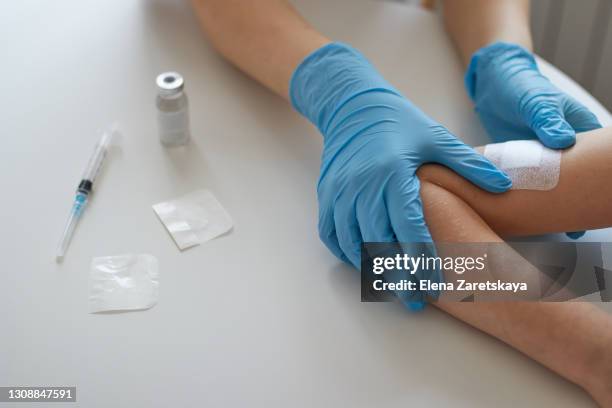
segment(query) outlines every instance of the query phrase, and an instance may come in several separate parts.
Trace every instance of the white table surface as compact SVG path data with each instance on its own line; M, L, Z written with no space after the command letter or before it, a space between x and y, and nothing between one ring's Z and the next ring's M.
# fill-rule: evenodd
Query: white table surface
M361 304L358 273L336 260L317 239L315 190L321 144L317 131L284 102L231 67L210 49L186 2L142 0L19 0L0 3L0 60L2 144L0 151L1 220L0 347L0 385L77 385L77 403L71 406L95 407L196 406L443 406L593 406L586 394L515 351L430 307L422 314L410 314L397 304ZM296 5L316 26L335 39L350 42L370 57L386 77L422 108L467 141L478 145L487 141L462 87L462 68L437 18L419 9L373 0L302 0ZM160 259L160 304L145 312L97 315L87 314L89 264L93 256L148 252ZM151 210L152 204L201 188L210 188L236 220L230 235L180 253ZM55 264L54 253L78 179L95 142L94 129L117 119L126 131L121 150L111 156L98 182L96 193L62 265ZM188 149L166 150L157 141L154 102L156 73L172 68L184 74L191 103L193 142ZM589 96L547 65L546 71L582 98ZM606 124L612 122L604 109L591 99L589 103ZM609 231L589 234L592 239L611 238Z

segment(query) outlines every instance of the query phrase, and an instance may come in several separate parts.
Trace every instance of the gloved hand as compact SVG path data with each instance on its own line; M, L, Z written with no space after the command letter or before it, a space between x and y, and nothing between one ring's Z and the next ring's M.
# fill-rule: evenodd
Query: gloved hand
M476 110L485 128L493 140L497 142L522 139L539 139L546 147L558 149L572 146L576 140L576 133L600 128L601 125L593 113L580 103L554 86L549 80L540 73L533 55L525 49L515 44L498 42L480 49L473 55L465 77L465 83L469 94L475 103ZM567 233L572 239L582 236L585 232Z
M290 86L290 95L293 106L317 126L324 138L321 170L317 188L319 204L319 235L326 246L338 257L360 268L360 246L361 242L431 242L431 237L424 220L419 192L419 181L415 174L420 165L429 162L436 162L446 166L490 192L502 192L511 187L511 180L486 159L452 135L449 131L426 115L384 80L369 62L353 48L339 43L331 43L319 49L306 58L294 72Z

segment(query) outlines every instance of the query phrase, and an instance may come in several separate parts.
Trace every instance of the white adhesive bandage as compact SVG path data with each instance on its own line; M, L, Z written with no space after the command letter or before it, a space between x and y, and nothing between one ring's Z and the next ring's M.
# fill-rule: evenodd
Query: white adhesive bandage
M152 307L157 303L159 289L158 260L151 255L143 254L139 255L128 254L124 255L94 258L91 265L89 291L89 313L108 311L144 310Z
M233 225L232 219L210 191L206 190L198 190L173 200L152 205L154 210L174 240L180 251L212 239L229 231Z
M518 141L511 141L503 143L491 144L485 146L484 156L500 169L504 171L511 179L513 183L512 189L541 190L552 190L557 184L559 179L561 158L561 151L550 149L544 146L538 140L522 140Z

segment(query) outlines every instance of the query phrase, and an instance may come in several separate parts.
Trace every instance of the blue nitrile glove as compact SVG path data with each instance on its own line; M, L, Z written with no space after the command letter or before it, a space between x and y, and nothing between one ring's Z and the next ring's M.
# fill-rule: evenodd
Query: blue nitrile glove
M539 139L546 147L559 149L572 146L576 140L576 133L600 128L601 125L593 113L580 103L554 86L549 80L540 73L533 55L520 45L498 42L482 48L473 55L465 77L465 83L469 94L475 103L476 110L485 128L495 142L524 139ZM576 238L584 235L584 231L568 233L569 237Z
M419 192L419 181L414 174L422 163L435 162L446 166L490 192L503 192L511 187L511 180L481 155L460 141L445 128L427 116L391 86L359 52L345 44L331 43L315 51L300 64L294 73L290 85L290 95L293 106L317 126L324 138L321 170L317 188L319 204L319 236L334 255L360 268L360 242L431 242L431 237L424 220Z

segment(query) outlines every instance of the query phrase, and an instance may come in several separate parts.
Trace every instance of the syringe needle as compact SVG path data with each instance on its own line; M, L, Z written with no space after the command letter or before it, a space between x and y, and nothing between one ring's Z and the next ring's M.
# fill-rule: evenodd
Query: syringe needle
M77 224L87 203L87 195L81 193L77 193L68 219L59 245L57 250L56 259L57 263L62 261L75 230Z

